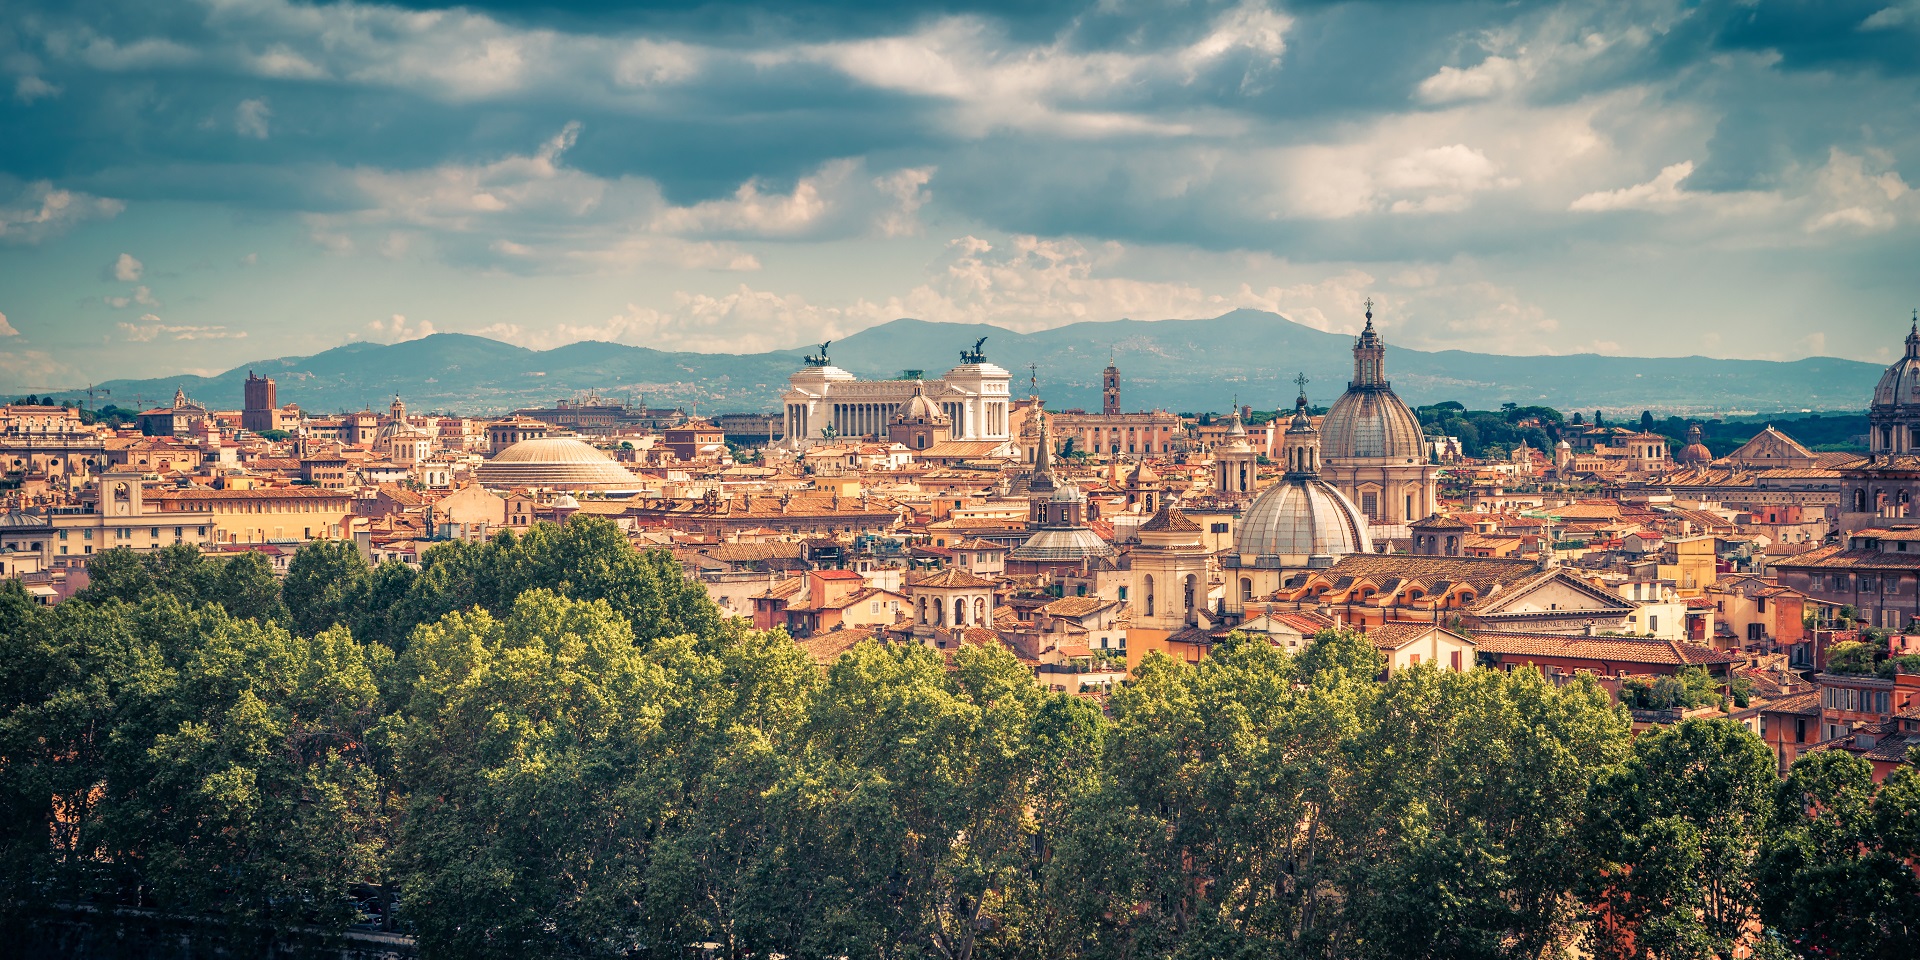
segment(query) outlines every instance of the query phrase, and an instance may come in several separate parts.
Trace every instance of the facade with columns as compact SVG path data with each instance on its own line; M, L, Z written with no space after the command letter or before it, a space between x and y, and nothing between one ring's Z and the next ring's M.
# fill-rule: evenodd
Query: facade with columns
M861 380L848 371L832 365L825 353L807 358L807 365L790 377L790 390L783 396L786 436L815 441L831 437L886 437L893 420L918 394L933 402L950 421L951 439L1007 441L1011 438L1009 371L987 361L978 344L974 350L961 352L961 363L938 379Z

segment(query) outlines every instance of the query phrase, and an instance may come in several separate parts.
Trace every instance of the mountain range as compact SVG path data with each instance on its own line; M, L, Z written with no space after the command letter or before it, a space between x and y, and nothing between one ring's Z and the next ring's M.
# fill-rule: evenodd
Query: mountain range
M279 400L317 412L385 406L396 393L416 409L484 414L540 405L589 391L621 400L714 413L777 410L788 377L816 347L744 355L676 352L605 342L578 342L542 352L465 334L439 334L396 344L353 343L310 356L258 360L213 377L181 376L107 382L111 402L123 407L163 404L178 389L211 408L238 408L248 371L277 379ZM1271 313L1241 309L1213 319L1087 322L1026 334L988 325L897 319L830 344L832 363L862 377L896 377L913 368L937 378L982 336L988 360L1015 372L1014 395L1026 395L1031 375L1052 409L1098 408L1100 373L1111 357L1122 372L1124 409L1162 408L1183 412L1226 410L1234 400L1265 410L1290 405L1298 372L1309 377L1308 395L1315 404L1331 403L1352 376L1352 337L1306 327ZM1679 414L1862 409L1882 367L1833 357L1785 362L1705 358L1625 358L1590 354L1516 357L1450 350L1430 352L1392 346L1390 329L1386 369L1397 393L1414 405L1453 400L1480 410L1508 402L1635 413L1642 409ZM78 390L55 395L81 400Z

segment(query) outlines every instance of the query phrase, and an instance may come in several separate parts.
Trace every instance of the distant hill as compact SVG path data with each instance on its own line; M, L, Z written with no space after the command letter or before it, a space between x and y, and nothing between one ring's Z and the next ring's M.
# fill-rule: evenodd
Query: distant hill
M549 403L582 391L716 413L777 409L788 378L812 347L748 355L671 352L611 343L582 342L540 352L470 335L438 334L395 345L355 343L311 356L256 361L211 378L183 376L108 382L115 402L129 407L137 397L160 403L179 387L200 402L223 408L238 408L247 370L277 379L280 399L316 412L384 406L397 392L415 409L490 413ZM1351 337L1312 329L1267 312L1241 310L1208 320L1084 322L1026 335L988 325L896 320L832 343L833 363L862 376L896 376L911 368L937 378L983 335L987 357L1017 374L1016 395L1024 395L1029 363L1036 366L1040 393L1054 409L1099 406L1099 374L1111 355L1122 370L1126 409L1157 407L1186 412L1225 410L1235 398L1264 410L1288 404L1297 371L1310 377L1309 395L1318 404L1330 403L1351 377ZM1473 408L1495 408L1503 402L1548 405L1567 410L1654 411L1677 414L1862 409L1882 369L1872 364L1827 357L1781 363L1696 357L1647 359L1590 355L1513 357L1457 351L1429 352L1393 347L1389 328L1388 372L1398 393L1415 405L1454 399Z

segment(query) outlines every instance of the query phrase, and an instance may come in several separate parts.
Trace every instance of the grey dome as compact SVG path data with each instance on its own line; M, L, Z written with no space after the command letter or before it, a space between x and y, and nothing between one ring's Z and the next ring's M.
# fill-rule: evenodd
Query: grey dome
M1346 554L1372 552L1366 517L1347 497L1326 481L1310 479L1281 482L1267 488L1254 500L1235 532L1235 552L1244 557L1272 557L1299 563L1313 557L1337 557Z
M1904 356L1886 369L1874 392L1873 405L1880 406L1911 405L1920 406L1920 326L1916 326L1915 331L1908 336Z
M1320 425L1322 459L1328 461L1364 458L1411 462L1425 462L1426 457L1422 426L1412 410L1389 389L1383 386L1354 386L1342 395L1331 407Z
M636 489L641 482L623 466L601 451L575 438L546 437L523 440L510 446L476 468L475 475L482 485L490 487L513 487L518 486L587 489Z

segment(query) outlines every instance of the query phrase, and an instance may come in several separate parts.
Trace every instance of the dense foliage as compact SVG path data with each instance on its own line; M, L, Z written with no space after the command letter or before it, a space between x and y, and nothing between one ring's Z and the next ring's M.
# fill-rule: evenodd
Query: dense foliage
M1901 770L1877 794L1860 760L1819 753L1777 784L1770 752L1736 723L1693 721L1631 741L1625 715L1591 682L1555 685L1533 672L1405 670L1382 682L1379 654L1358 635L1325 633L1298 656L1236 637L1196 666L1149 655L1106 706L1046 691L1007 649L859 645L824 672L785 636L724 620L666 554L637 554L609 523L582 519L522 536L434 548L420 569L367 566L346 543L304 549L280 584L255 559L209 562L188 551L101 554L85 595L47 610L11 586L0 593L0 893L12 912L58 904L135 905L212 918L222 929L270 939L296 927L391 923L416 934L425 957L683 957L698 943L725 957L1553 957L1723 956L1771 923L1788 949L1890 957L1915 927L1914 857L1920 778Z

